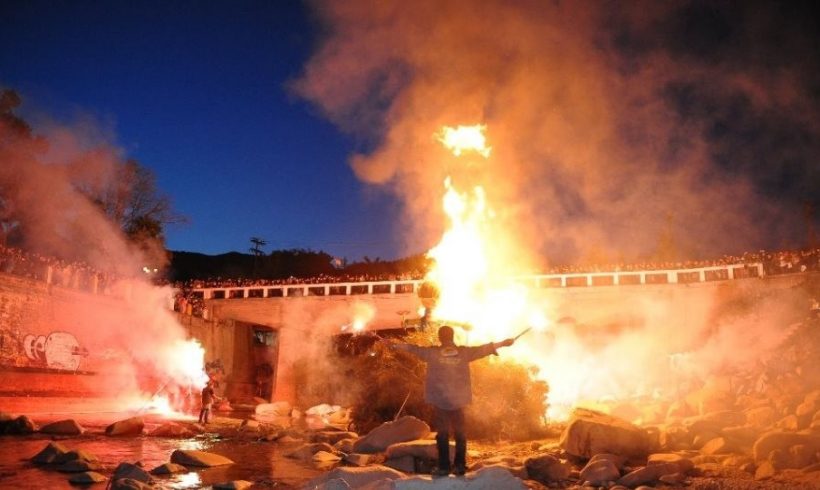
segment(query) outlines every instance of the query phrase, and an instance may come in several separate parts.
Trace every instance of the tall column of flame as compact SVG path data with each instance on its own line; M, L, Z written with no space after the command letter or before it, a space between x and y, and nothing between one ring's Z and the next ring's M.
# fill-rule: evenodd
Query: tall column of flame
M512 335L516 328L527 323L527 317L536 313L527 305L527 289L497 274L504 269L509 256L492 245L491 237L494 232L493 212L487 201L485 190L481 185L474 185L469 192L459 192L451 177L446 177L444 185L443 209L450 223L438 244L427 253L435 261L426 279L438 287L440 295L432 317L436 319L470 325L470 341L487 341ZM443 127L435 136L456 157L464 157L474 154L487 160L492 150L486 143L486 125Z
M443 209L450 222L439 243L427 253L435 262L425 279L438 287L439 296L432 314L433 319L465 325L465 334L470 344L498 340L513 336L527 327L532 327L536 333L524 336L512 348L500 350L501 355L513 357L521 363L539 368L536 376L552 375L548 381L550 388L548 417L555 419L565 417L573 405L581 398L585 380L591 370L590 366L578 365L578 369L562 364L572 360L584 359L583 346L571 339L551 343L537 334L550 328L546 312L550 306L542 301L539 305L530 298L528 289L505 275L517 255L515 250L499 250L491 238L501 231L493 221L493 212L483 187L475 183L468 192L460 192L452 178L447 176L444 183ZM457 159L477 155L485 160L490 158L491 149L486 142L486 125L443 127L435 136Z

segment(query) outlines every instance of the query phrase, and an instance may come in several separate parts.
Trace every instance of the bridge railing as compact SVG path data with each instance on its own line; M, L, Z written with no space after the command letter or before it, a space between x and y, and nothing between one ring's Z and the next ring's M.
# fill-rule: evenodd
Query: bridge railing
M687 284L740 279L764 276L764 268L762 263L751 263L714 266L690 269L596 272L532 275L515 277L520 283L537 288L558 288L666 284ZM342 296L417 293L423 280L396 280L390 281L326 283L322 284L298 284L195 288L192 293L204 299L233 299L318 296Z

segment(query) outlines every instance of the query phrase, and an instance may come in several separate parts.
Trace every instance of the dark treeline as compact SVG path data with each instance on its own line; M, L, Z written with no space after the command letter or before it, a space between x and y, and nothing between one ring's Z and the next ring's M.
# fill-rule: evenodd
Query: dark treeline
M216 255L207 255L193 252L179 251L170 252L171 260L168 272L168 278L173 281L186 281L196 279L241 279L254 278L263 279L310 278L322 276L363 276L416 275L427 270L430 261L422 254L390 261L365 257L363 261L350 263L338 260L326 252L301 249L275 250L267 255L257 255L234 252Z

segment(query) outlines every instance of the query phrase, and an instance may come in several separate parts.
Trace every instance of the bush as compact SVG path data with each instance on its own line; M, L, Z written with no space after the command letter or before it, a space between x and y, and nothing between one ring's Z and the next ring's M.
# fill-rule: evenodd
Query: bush
M360 433L366 433L386 421L392 421L401 408L402 415L412 415L430 423L433 409L424 402L424 382L426 366L413 355L391 349L381 342L376 342L364 354L356 356L330 355L327 363L319 365L312 361L301 361L295 368L298 406L305 408L320 403L334 403L353 407L353 427ZM509 361L489 358L472 363L473 403L467 410L468 436L474 438L519 440L542 436L544 432L544 417L548 387L543 381L534 380L533 373L527 368ZM403 341L420 345L435 345L435 330L425 332L412 332ZM340 383L344 388L345 398L351 398L352 404L348 405L341 401Z

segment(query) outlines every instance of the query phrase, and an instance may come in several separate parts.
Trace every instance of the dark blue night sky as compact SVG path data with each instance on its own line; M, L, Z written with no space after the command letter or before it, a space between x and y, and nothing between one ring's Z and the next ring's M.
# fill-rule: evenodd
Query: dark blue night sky
M484 177L500 230L514 230L526 251L552 262L638 260L657 255L661 242L675 243L678 258L712 258L751 250L815 246L820 235L820 15L814 2L730 1L523 2L452 0L446 2L290 1L192 2L188 1L90 2L0 1L0 87L15 89L25 101L18 114L35 126L51 117L68 124L90 117L109 132L116 146L154 171L160 188L190 222L167 229L167 248L212 254L248 250L255 235L269 241L265 249L308 248L347 258L396 258L428 249L441 235L440 185L451 166L432 136L443 124L487 124L494 155L477 173L456 183L467 186L470 178Z
M0 85L17 90L24 98L21 116L35 122L41 113L67 121L87 113L113 128L117 145L156 173L160 189L172 197L176 209L190 221L166 230L169 249L217 253L248 250L251 235L268 239L267 250L283 248L314 248L353 258L364 256L391 258L403 253L391 226L398 209L392 197L359 184L346 162L352 144L306 102L291 94L286 83L298 75L316 41L306 7L299 2L51 2L5 1L0 9Z

